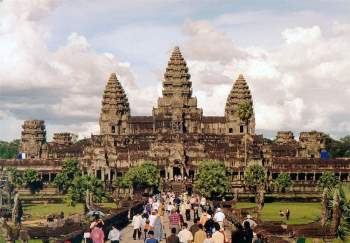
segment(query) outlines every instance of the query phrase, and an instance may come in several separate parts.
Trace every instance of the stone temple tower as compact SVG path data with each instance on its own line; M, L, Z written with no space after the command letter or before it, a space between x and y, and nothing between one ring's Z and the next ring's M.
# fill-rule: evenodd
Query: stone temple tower
M25 158L33 158L38 159L44 157L47 152L46 135L46 129L45 124L43 120L26 120L22 126L22 131L21 136L20 147L19 152L25 154Z
M105 89L102 100L102 106L99 123L100 123L100 134L126 134L128 131L128 121L130 117L130 112L129 103L125 92L123 88L117 78L116 74L112 73L110 76Z
M227 134L243 134L246 128L244 122L240 120L238 113L238 105L243 101L249 101L253 106L252 96L248 86L242 74L240 74L238 78L235 82L233 86L227 99L225 109L226 131ZM255 119L254 114L251 118L248 123L248 134L255 134Z
M177 133L196 132L201 126L196 121L200 121L202 114L202 109L197 108L197 99L192 96L192 84L190 80L190 76L187 65L180 51L179 47L175 47L172 53L164 75L162 95L158 100L158 107L153 109L153 114L156 120L156 130L163 132L172 132ZM163 124L159 124L160 121Z

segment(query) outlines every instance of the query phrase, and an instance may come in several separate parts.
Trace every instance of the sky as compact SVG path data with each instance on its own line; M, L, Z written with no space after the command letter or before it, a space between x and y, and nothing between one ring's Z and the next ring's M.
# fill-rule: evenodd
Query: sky
M242 0L115 0L0 0L0 140L9 141L20 137L21 126L26 119L45 119L49 141L55 132L75 132L82 138L99 133L98 121L103 91L110 74L115 71L127 94L132 115L150 115L161 93L163 75L172 50L175 46L179 46L188 65L193 85L193 95L197 97L199 107L203 108L204 115L223 115L226 99L233 84L241 72L245 77L253 95L257 133L273 138L278 130L292 130L296 135L302 131L318 130L339 138L350 133L350 0Z

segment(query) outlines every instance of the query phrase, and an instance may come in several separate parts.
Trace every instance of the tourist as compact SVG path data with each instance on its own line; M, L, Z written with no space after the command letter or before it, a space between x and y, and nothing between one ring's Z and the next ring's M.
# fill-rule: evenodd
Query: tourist
M180 216L176 211L174 208L171 212L171 214L169 216L169 223L170 229L172 228L176 228L176 229L178 233L181 225Z
M198 225L198 229L197 231L194 235L194 243L202 243L206 240L207 236L203 229L203 225L201 224Z
M166 207L166 210L167 214L170 214L171 212L174 208L173 204L170 202L169 201Z
M212 239L214 243L224 243L225 238L224 236L220 231L220 227L219 223L215 222L214 225L215 232L214 233L213 232Z
M191 232L187 229L187 223L184 223L182 227L182 229L178 234L179 239L181 243L189 243L193 240L193 236Z
M204 226L206 233L210 232L211 234L213 231L215 222L212 218L211 215L208 215L208 220L206 222Z
M244 219L243 224L244 226L245 222L248 222L250 226L250 228L254 229L257 225L257 223L253 220L251 215L248 214L245 220Z
M154 237L159 241L161 241L163 232L163 228L160 216L157 214L155 219L154 220L153 225Z
M90 225L90 230L92 230L97 224L102 223L100 224L104 225L104 223L102 219L99 218L101 217L97 214L92 215L94 216L94 220Z
M181 214L179 209L178 208L177 212L180 218L180 226L182 226L184 222L184 219L182 214Z
M205 209L203 209L203 212L201 216L199 221L201 225L202 223L203 227L208 219L208 215Z
M104 233L102 229L102 223L100 222L96 224L93 228L91 232L91 238L93 242L94 243L104 243Z
M194 237L195 233L199 230L198 223L197 225L198 221L196 219L194 223L191 227L189 229Z
M224 238L224 242L227 243L228 243L228 237L227 236L224 228L220 228L219 232L223 234Z
M287 208L285 215L286 217L287 222L288 221L290 216L290 210Z
M112 229L110 231L108 235L108 240L112 241L110 242L113 243L119 243L121 238L120 232L115 225L112 225Z
M181 203L181 199L179 197L175 197L173 201L176 207L176 209L179 209L179 207Z
M261 233L257 233L257 238L252 242L255 243L264 243L262 236L262 234Z
M157 218L157 212L156 211L152 211L151 215L149 216L150 226L152 230L153 230L156 218Z
M145 243L159 243L159 242L158 240L154 238L154 233L151 229L148 233L148 235L145 241Z
M212 233L210 232L206 232L206 239L202 242L205 243L214 243L212 237ZM233 241L232 243L234 243Z
M200 201L200 205L203 211L205 209L206 203L206 198L203 196Z
M191 219L191 206L190 201L187 201L185 204L185 209L186 221L190 221Z
M159 206L159 208L158 212L160 216L164 216L164 202L161 202Z
M142 222L143 220L141 215L139 214L141 213L137 213L137 214L133 216L132 222L133 230L133 239L136 240L136 235L139 240L140 240L141 234L141 230Z
M166 238L166 243L180 243L179 237L176 234L176 228L171 228L171 235Z
M253 231L250 225L249 221L245 221L243 225L244 229L244 242L251 243L253 239Z
M218 224L219 222L220 228L223 228L224 224L225 215L221 210L221 208L217 208L216 212L214 216L214 219Z
M152 210L154 211L158 211L160 204L161 203L157 200L158 201L153 202L152 206Z
M234 243L239 243L244 241L244 233L243 226L239 223L235 224L235 226L236 230L232 231L231 236L231 242Z
M151 226L150 227L150 222L148 218L147 217L143 228L144 230L144 239L146 239L147 235L150 230Z

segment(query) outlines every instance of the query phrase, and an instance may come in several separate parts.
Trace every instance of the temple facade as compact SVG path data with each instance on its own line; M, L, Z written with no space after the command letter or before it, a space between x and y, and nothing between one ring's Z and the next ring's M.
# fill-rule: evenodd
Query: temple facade
M46 142L46 131L44 121L38 120L30 120L24 122L21 140L21 151L28 160L62 160L68 158L75 158L79 160L82 173L93 175L105 181L111 181L121 176L131 167L149 161L157 165L164 180L171 180L176 176L192 178L200 161L207 159L219 160L226 165L231 182L233 191L244 189L244 170L248 165L256 163L263 165L267 171L269 179L275 179L279 173L284 172L290 173L294 183L293 190L300 191L315 190L315 181L325 171L334 171L342 181L349 181L350 160L344 159L321 159L320 154L325 148L324 134L316 131L302 132L298 140L295 139L293 133L289 131L282 131L278 132L275 140L271 143L266 142L262 135L255 134L255 120L254 111L248 120L241 120L239 113L240 104L246 103L253 107L253 99L247 82L241 73L232 84L232 89L228 90L226 103L222 116L204 116L203 111L197 104L197 99L193 96L191 78L187 65L178 47L175 47L172 53L166 69L162 83L162 96L158 98L157 104L148 116L131 116L131 110L126 93L116 74L112 73L107 82L102 98L99 122L101 133L81 142L75 142L74 136L68 133L59 133L54 135L54 142ZM4 166L6 162L0 161L0 165Z

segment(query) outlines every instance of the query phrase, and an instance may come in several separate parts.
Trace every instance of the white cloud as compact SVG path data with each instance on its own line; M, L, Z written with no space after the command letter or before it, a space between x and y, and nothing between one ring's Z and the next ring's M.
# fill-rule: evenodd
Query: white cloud
M150 5L140 1L131 3L127 1L105 1L104 5L97 1L73 1L35 0L31 1L5 0L0 3L0 138L19 137L22 120L30 118L45 119L50 134L59 131L77 132L82 137L98 131L98 120L102 92L110 72L116 72L128 95L133 114L150 114L161 92L161 82L171 46L179 45L190 67L194 93L198 98L198 103L206 115L223 115L226 98L239 72L244 74L253 93L257 125L260 130L283 130L290 129L295 131L315 129L326 131L332 134L342 135L350 132L350 110L345 106L349 103L350 91L349 73L350 63L350 23L342 21L328 21L332 18L313 11L300 11L283 14L264 10L260 11L227 13L213 20L196 21L184 20L198 11L196 4L189 6L190 10L175 7L167 1L155 0ZM62 22L58 31L65 36L57 36L57 22ZM59 16L49 17L58 10ZM175 10L168 13L163 11L170 8ZM207 7L213 3L206 1ZM203 17L197 14L194 19Z
M236 77L240 72L244 74L252 91L255 107L257 128L261 130L293 130L297 132L304 130L316 129L334 134L344 134L349 133L350 115L350 110L344 108L350 101L349 94L345 92L350 89L350 81L347 74L350 67L350 44L349 33L346 28L337 26L338 31L335 35L323 36L320 26L288 28L280 33L285 42L277 48L269 50L258 47L249 47L244 49L236 46L221 37L226 35L201 22L199 24L188 22L192 32L186 32L189 38L185 45L186 55L189 63L194 85L195 94L198 94L199 103L204 109L206 114L212 114L223 115L222 109L217 109L224 106L226 98ZM216 52L216 62L203 58L198 58L197 54L188 50L193 47L205 52L208 46L223 47L223 50L240 50L243 55L235 55L230 51L221 54ZM214 91L218 89L217 83L222 83L220 95ZM210 31L212 38L207 38L201 33ZM223 82L208 82L213 77ZM203 28L204 30L195 30L195 28ZM233 81L227 83L227 78ZM208 51L208 56L212 55Z
M77 33L71 33L67 38L67 42L56 50L50 50L47 46L48 39L51 34L50 30L44 23L43 18L50 14L56 6L57 1L44 0L30 1L13 0L0 2L0 16L2 22L0 26L0 88L1 100L0 107L2 123L6 125L6 120L21 120L34 118L47 120L47 124L52 124L62 128L70 128L77 132L86 134L87 130L94 126L90 124L97 124L102 94L105 84L111 72L117 72L124 86L128 88L134 88L134 77L129 65L119 62L113 54L96 52L85 37ZM1 134L5 134L7 127L1 126ZM20 125L16 128L20 131Z

